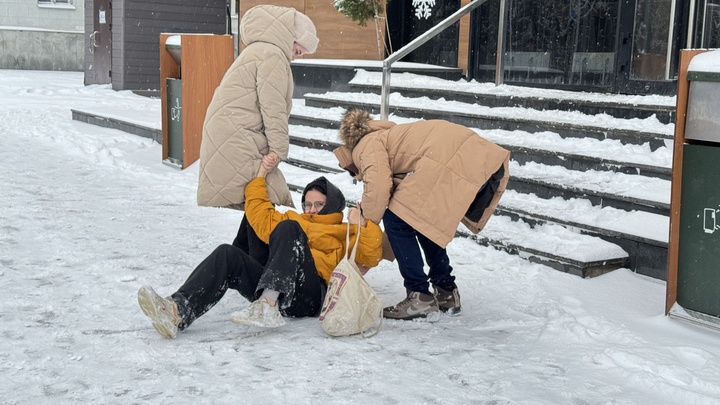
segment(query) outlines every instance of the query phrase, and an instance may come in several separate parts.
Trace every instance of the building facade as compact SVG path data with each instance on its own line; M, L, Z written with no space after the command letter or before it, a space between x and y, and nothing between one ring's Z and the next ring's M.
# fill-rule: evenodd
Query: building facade
M720 46L720 0L547 0L540 2L516 0L504 0L506 13L501 15L501 0L488 0L469 15L469 30L463 33L462 25L447 30L445 37L425 49L421 57L410 55L409 60L420 62L423 58L444 65L452 62L451 44L457 44L458 65L465 69L468 78L480 81L495 81L499 42L503 47L502 71L504 83L522 85L633 94L675 94L679 50L690 48L714 48ZM391 29L390 36L399 47L416 36L406 32L419 25L432 26L461 6L470 0L442 2L431 0L394 0L389 4L388 15ZM504 37L498 42L499 31Z
M502 53L502 81L507 84L632 94L675 94L679 49L720 47L720 0L547 0L540 2L516 0L478 0L483 2L476 10L406 57L404 61L460 67L470 80L496 81L498 52ZM156 92L159 87L158 70L159 32L222 34L237 32L237 15L258 4L267 3L263 0L211 0L200 3L188 0L147 2L138 0L5 0L2 7L8 12L0 14L0 68L85 71L85 84L112 83L114 89ZM391 51L399 49L466 4L471 0L394 0L387 2L384 18L361 26L336 10L330 0L272 0L273 4L296 8L311 17L316 24L321 45L316 53L307 58L381 60ZM501 2L505 4L505 14L500 15ZM501 31L503 41L497 41Z
M50 70L83 71L85 37L83 22L84 4L82 0L3 0L0 15L0 69Z
M114 90L131 90L139 94L159 96L160 84L160 33L185 33L224 34L228 32L230 22L227 0L209 0L202 2L190 0L158 0L150 2L142 0L85 0L84 22L86 35L85 39L86 47L84 68L85 76L85 84L111 84Z

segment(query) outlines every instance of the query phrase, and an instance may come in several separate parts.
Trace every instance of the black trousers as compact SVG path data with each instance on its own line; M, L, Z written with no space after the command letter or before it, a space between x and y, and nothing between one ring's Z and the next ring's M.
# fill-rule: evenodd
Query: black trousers
M178 305L181 322L178 329L183 330L214 306L224 295L229 288L236 290L244 297L251 301L258 299L264 289L268 289L280 292L279 305L282 315L295 317L318 316L321 310L326 290L326 283L318 274L309 246L307 236L296 221L288 220L279 223L270 235L269 244L265 244L260 240L244 218L233 245L225 244L219 246L195 268L182 286L172 296Z

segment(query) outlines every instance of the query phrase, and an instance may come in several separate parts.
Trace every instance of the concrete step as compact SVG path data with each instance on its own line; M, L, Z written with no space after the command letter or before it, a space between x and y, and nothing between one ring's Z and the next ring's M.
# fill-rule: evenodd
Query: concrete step
M564 140L556 135L546 133L530 135L521 131L483 131L475 130L490 140L509 148L512 152L510 189L547 198L558 196L565 198L586 198L596 205L613 207L626 210L639 210L666 215L669 211L670 169L671 155L666 147L650 153L646 148L635 145L625 145L613 140ZM330 151L338 146L336 130L293 125L291 135L295 144L307 146L320 147ZM293 112L291 122L316 123L329 127L335 122L332 117L342 115L342 108L323 117L318 112L318 107L298 106ZM590 143L577 148L574 153L566 153L557 150L571 150L579 142ZM580 151L593 150L594 156L579 156ZM652 160L660 160L664 166L651 165ZM548 164L539 159L531 159L538 155L543 156ZM616 160L607 156L628 159L632 162ZM399 123L413 120L401 118L394 120ZM527 146L516 146L524 141ZM555 161L563 164L554 165Z
M513 221L524 223L532 228L539 226L560 225L579 233L599 238L605 241L623 248L628 254L627 262L624 266L658 278L663 278L666 266L668 225L668 216L639 211L627 211L610 207L595 206L587 199L540 198L536 195L522 193L512 190L508 190L498 206L497 215L509 217ZM288 163L306 168L312 168L314 173L326 173L333 178L335 182L351 182L350 177L334 166L336 162L332 153L326 150L318 150L294 144ZM302 139L312 130L305 127L291 127L295 139ZM353 187L351 198L361 199L362 187ZM580 266L576 263L576 269L569 272L576 272L580 268L595 268L600 266L596 263L591 266ZM482 243L498 247L502 246L490 238ZM312 159L312 166L298 162ZM320 137L327 136L329 131L319 131ZM485 230L477 240L484 241ZM459 236L468 236L467 231L463 234ZM529 249L520 249L525 253ZM511 251L516 248L507 248Z
M496 217L491 222L509 221L509 226L519 232L512 240L502 240L502 232L498 230L498 236L492 236L490 227L478 237L473 237L478 243L494 246L512 253L516 253L559 269L583 276L598 274L618 266L627 267L656 278L664 278L665 266L646 259L666 258L666 254L657 253L657 249L666 249L666 242L652 235L635 235L627 230L615 229L598 221L587 221L582 219L600 217L602 213L611 212L613 216L634 214L631 219L625 218L608 223L644 223L639 229L647 229L648 218L634 219L643 213L659 223L664 222L661 215L637 212L631 213L607 207L592 206L587 198L569 199L567 205L582 204L590 206L589 211L571 215L564 209L558 209L555 201L559 198L544 199L536 195L508 190L499 207ZM337 121L345 110L340 107L321 109L305 106L302 99L294 102L292 122L310 122L314 127L291 125L291 140L294 145L289 163L282 163L289 170L294 170L291 175L293 184L305 184L323 173L336 184L347 183L343 190L349 200L356 201L361 198L362 188L354 184L348 175L337 168L335 158L328 152L337 146L337 131L329 128L337 127ZM556 247L543 248L533 245L522 237L525 227L532 229L543 227L544 231L539 234L531 232L531 239L541 239L543 232L559 226L577 235L593 237L591 245L600 241L609 242L612 250L619 248L631 254L612 254L602 259L595 260L591 257L573 257L569 255L551 253L556 251ZM119 117L113 112L105 114L92 111L73 111L73 119L97 125L121 130L160 141L160 128L154 117ZM499 135L491 131L482 134L489 138L496 135L507 142L507 146L518 146L509 134L518 135L518 130ZM537 208L530 210L531 205L537 207L554 207L556 212L539 212ZM528 149L539 150L543 153L553 153L544 147L533 144ZM568 159L572 152L558 152L561 159ZM621 153L614 151L613 156L626 156L634 152L626 151ZM467 231L460 227L458 235L468 237ZM556 139L548 139L549 144L559 144ZM401 117L393 117L393 121L409 120ZM597 150L607 149L607 144L603 143ZM640 166L645 163L635 161L631 163ZM532 138L541 138L540 133L536 133ZM654 234L668 234L663 230ZM518 166L527 164L517 161ZM608 157L601 157L605 163ZM300 191L299 186L291 186ZM526 133L521 138L528 138Z
M151 139L162 144L162 128L148 123L134 122L127 117L117 116L110 112L102 111L95 107L95 111L88 111L71 109L72 119L78 121L102 127L120 130L132 134Z
M669 124L675 123L675 112L676 104L675 97L663 96L637 96L569 91L504 85L496 86L492 83L467 82L465 79L451 80L406 72L392 72L391 79L392 84L391 92L399 93L406 97L416 98L425 97L434 100L442 99L492 107L520 107L544 110L577 111L590 115L603 114L626 119L655 117L660 123ZM349 84L349 91L381 94L382 73L359 69Z
M589 233L601 234L610 237L620 235L624 238L663 246L667 246L668 224L667 215L638 210L625 210L601 204L594 204L591 198L564 198L557 196L551 198L539 196L535 193L525 193L509 189L500 203L500 207L509 212L526 214L531 220L545 220L585 229ZM305 139L313 133L320 137L330 136L327 131L318 131L311 128L291 126L292 139L302 140L298 143L293 142L288 161L294 165L309 168L319 173L343 173L343 177L351 178L340 169L334 156L329 150L319 150L307 145ZM629 189L639 188L638 184L625 182L624 188ZM516 176L511 166L511 179ZM649 226L649 233L640 233ZM638 228L637 224L644 224L646 227ZM554 187L562 188L562 183ZM651 184L646 187L658 187ZM544 208L549 206L553 209Z
M669 215L670 193L670 181L662 179L637 175L589 170L583 172L531 162L521 165L511 160L510 165L511 178L507 188L528 194L535 194L542 198L550 198L560 196L565 199L576 198L588 199L593 205L628 210L638 210L665 215Z
M627 211L610 207L593 206L587 199L565 199L558 197L546 199L533 194L526 194L511 190L507 190L499 204L496 215L504 215L513 218L521 218L532 226L549 222L567 227L588 235L596 236L621 247L629 253L630 261L628 268L645 275L664 280L667 267L667 253L669 229L669 216L640 211Z
M607 117L598 117L570 111L539 111L513 107L499 107L493 108L454 101L432 100L425 98L408 98L394 93L390 97L390 112L396 116L419 119L443 119L467 126L484 130L498 129L510 131L521 130L529 133L546 132L555 133L564 138L616 139L626 144L648 144L652 150L668 146L673 139L673 125L663 124L652 118L631 120ZM323 94L308 94L304 96L306 106L322 108L362 108L377 114L380 109L380 96L373 93L354 93L328 92Z
M550 132L529 133L524 131L486 130L472 128L481 136L513 152L511 158L522 164L530 161L582 171L587 170L610 171L669 179L671 174L672 149L664 146L653 151L646 145L625 144L617 140L609 139L598 140L594 139L563 138L557 134ZM331 110L301 105L302 99L294 106L290 122L295 125L316 128L304 131L308 142L329 150L335 148L338 144L337 128L338 122L345 110L341 107L336 107ZM416 119L400 117L392 117L393 121L400 124L415 121ZM318 134L321 129L331 130L326 133Z
M303 94L311 92L328 91L352 91L349 83L356 75L358 69L367 72L373 72L382 71L382 61L378 60L336 60L298 59L291 63L294 82L294 97L301 98ZM393 71L399 73L410 73L426 77L436 77L442 80L456 81L461 79L463 69L416 63L397 62L393 66Z
M595 236L588 235L551 223L530 225L522 219L515 219L505 216L496 216L491 219L479 235L473 235L460 224L456 236L469 238L484 246L491 246L509 253L519 255L530 261L543 264L558 270L584 277L593 277L620 268L628 267L630 260L628 253L619 246ZM325 175L343 191L349 203L358 201L362 193L362 186L353 184L349 176L343 173L322 173L290 163L303 159L293 156L292 160L281 163L280 168L288 179L292 179L289 185L294 192L302 192L304 185L321 175Z

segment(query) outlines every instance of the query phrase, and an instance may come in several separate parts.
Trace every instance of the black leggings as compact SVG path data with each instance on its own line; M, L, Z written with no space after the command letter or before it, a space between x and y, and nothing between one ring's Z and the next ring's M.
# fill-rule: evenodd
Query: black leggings
M326 283L318 274L309 248L307 236L296 221L288 220L280 222L272 232L267 246L260 240L244 218L233 245L224 244L219 246L204 260L198 265L185 282L171 297L177 302L181 321L179 328L184 329L214 306L223 296L228 288L236 290L244 297L251 301L258 299L264 289L268 289L280 292L279 304L282 315L295 317L318 316L322 306L326 289Z

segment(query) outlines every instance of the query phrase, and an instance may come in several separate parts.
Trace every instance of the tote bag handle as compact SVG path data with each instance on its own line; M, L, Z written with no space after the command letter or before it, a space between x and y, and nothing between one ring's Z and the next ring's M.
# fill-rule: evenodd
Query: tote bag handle
M355 242L351 251L349 259L351 262L353 269L357 269L357 264L355 261L358 243L362 226L358 222L357 227L358 229ZM368 338L373 336L380 332L383 321L382 309L381 307L379 317L379 322L375 322L374 330L372 330L368 333L365 333L365 331L360 332L360 335L364 338ZM347 249L349 249L350 242L349 238L350 232L350 227L351 225L349 221L346 234L346 257L347 255ZM362 282L366 283L362 275L358 270L358 275L363 278ZM368 315L364 313L361 317L363 318Z
M355 242L353 245L352 250L350 250L350 237L349 239L351 225L349 221L348 223L346 235L346 258L349 250L351 256L348 258L351 262L351 263L355 265L355 260L358 242L360 237L361 226L358 222L357 227L358 228Z

